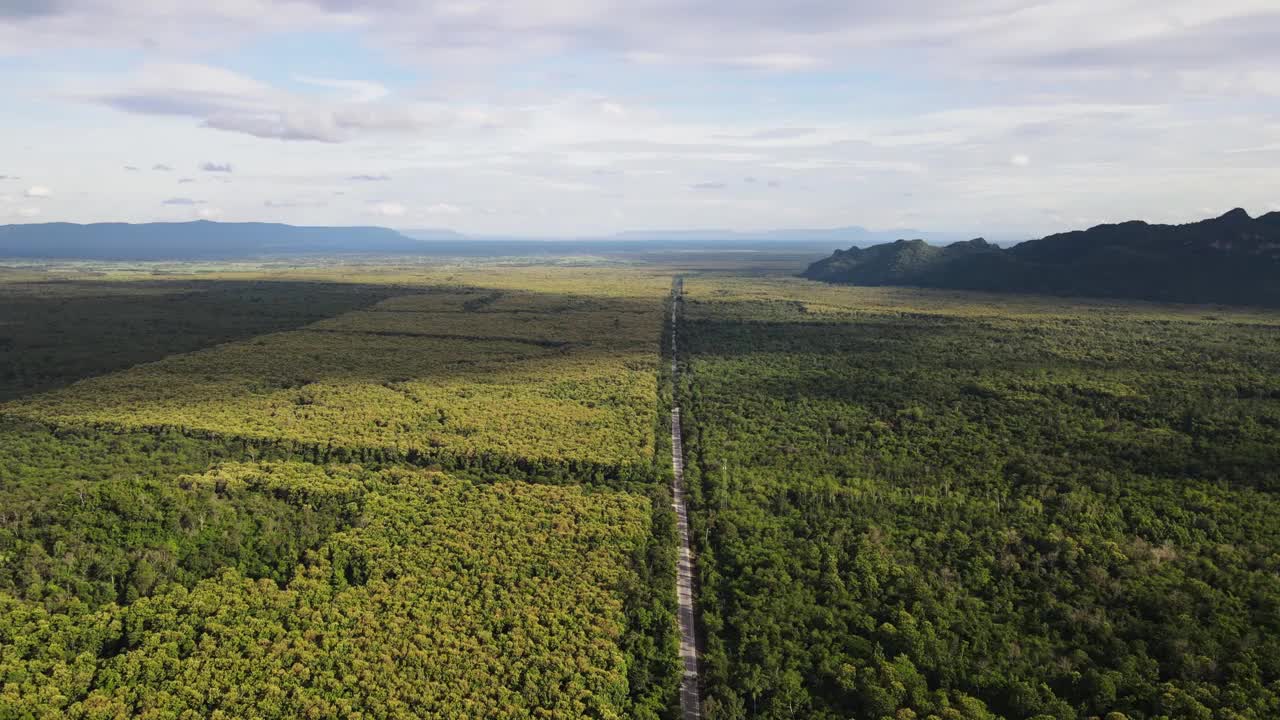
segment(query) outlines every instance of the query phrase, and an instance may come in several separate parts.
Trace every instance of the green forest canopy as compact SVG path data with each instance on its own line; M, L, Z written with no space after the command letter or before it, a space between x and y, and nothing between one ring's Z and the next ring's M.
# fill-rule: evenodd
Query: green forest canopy
M926 718L1269 718L1280 713L1280 501L1280 316L1220 309L996 297L890 288L837 288L806 283L697 278L686 281L687 315L680 328L688 358L680 389L709 648L706 660L709 718Z
M0 283L24 314L0 319L0 513L0 717L297 716L675 717L674 554L665 412L672 393L661 353L670 269L466 265L218 272L196 282L122 272L87 280ZM1271 311L832 285L716 272L688 277L681 397L707 649L704 665L707 718L1268 718L1280 715L1280 529L1274 492L1280 487L1280 318Z
M357 716L667 717L675 701L674 528L655 429L664 420L657 360L667 278L601 279L583 270L548 274L545 270L512 271L494 288L459 285L467 270L426 278L372 271L366 285L334 284L325 306L323 278L226 279L196 284L102 281L4 287L28 304L5 361L26 368L43 320L63 336L43 349L48 361L39 385L15 381L5 391L22 398L0 407L0 717ZM36 418L26 409L60 403L118 402L125 397L135 412L162 406L173 413L141 423L117 404L95 417ZM326 432L278 434L288 423L255 417L258 396L273 398ZM266 301L279 314L277 325L259 324L259 336L233 325ZM136 336L143 339L133 356L93 352ZM169 309L215 297L220 307L184 314ZM80 327L68 297L95 307ZM33 389L77 382L62 390L32 396ZM454 467L454 476L410 465ZM559 483L566 487L512 482L512 478ZM361 406L361 393L384 394ZM123 364L159 360L114 373ZM406 416L421 424L404 433Z
M193 710L200 717L416 717L423 709L440 716L604 718L631 716L627 658L620 648L627 630L624 591L639 581L631 561L648 543L650 511L644 496L518 483L478 484L431 472L288 464L226 465L205 474L178 479L212 511L249 502L245 496L264 495L313 514L336 513L346 528L329 534L282 583L228 568L189 586L173 583L147 597L64 615L0 594L0 678L0 714L9 717L176 717ZM265 541L272 527L287 526L292 517L256 514Z

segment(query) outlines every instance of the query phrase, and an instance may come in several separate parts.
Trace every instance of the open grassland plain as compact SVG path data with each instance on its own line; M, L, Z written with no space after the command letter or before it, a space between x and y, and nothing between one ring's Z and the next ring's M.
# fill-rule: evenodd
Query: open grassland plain
M1280 718L1280 345L1280 314L1245 309L1083 301L885 288L831 287L795 279L687 278L680 395L707 646L707 718L1141 718L1222 720Z
M196 279L124 272L49 278L10 275L0 286L24 311L0 315L0 336L11 338L0 408L0 718L230 717L470 717L671 718L677 699L674 520L667 487L669 374L660 361L669 275L609 268L471 267L211 269ZM57 343L41 337L40 322L59 328Z

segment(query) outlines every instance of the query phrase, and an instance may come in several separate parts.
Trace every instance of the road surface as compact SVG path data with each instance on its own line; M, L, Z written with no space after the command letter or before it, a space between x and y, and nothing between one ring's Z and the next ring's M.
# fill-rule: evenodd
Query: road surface
M695 559L689 537L688 514L684 490L682 439L680 409L673 398L671 418L672 458L674 474L672 490L674 508L676 512L680 545L677 576L678 614L680 634L680 655L683 667L681 687L681 708L683 720L697 720L701 718L701 708L698 642L694 599L695 577ZM677 279L672 304L672 367L673 387L676 380L677 366L676 321L682 305L682 282Z

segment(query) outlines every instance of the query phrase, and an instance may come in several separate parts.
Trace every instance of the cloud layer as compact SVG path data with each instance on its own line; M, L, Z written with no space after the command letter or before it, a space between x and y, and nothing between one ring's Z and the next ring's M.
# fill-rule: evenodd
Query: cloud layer
M679 4L657 0L582 0L542 3L503 1L470 3L394 0L243 0L195 5L179 0L154 0L143 5L129 0L19 0L0 5L0 46L15 52L39 50L69 41L83 47L116 45L186 51L203 43L224 44L258 34L286 31L358 31L405 55L423 57L482 55L510 60L575 51L609 53L648 63L699 62L777 71L802 71L841 62L854 53L892 49L936 52L960 58L979 57L1007 64L1085 67L1190 66L1233 64L1248 56L1260 68L1280 56L1275 40L1280 11L1271 0L1219 0L1211 4L1195 0L1082 0L1047 3L1034 0L975 0L960 4L945 0L807 0L801 3L779 3L774 0L704 0Z
M383 100L390 92L378 83L297 76L295 82L340 93L319 95L285 90L222 68L190 63L151 63L140 68L115 89L86 96L87 100L130 114L189 118L205 128L241 133L265 139L338 143L370 134L405 135L419 134L434 129L491 127L505 122L494 113L475 107L455 107L442 103Z
M481 232L575 233L658 226L908 225L1033 233L1133 217L1177 221L1236 205L1268 206L1280 179L1280 10L1273 0L1080 0L1071 3L1034 0L808 0L791 4L767 0L580 0L541 3L384 0L238 0L209 4L113 0L0 3L0 52L15 63L0 76L34 121L13 131L5 169L28 179L31 209L78 219L149 219L148 212L178 212L171 170L200 171L201 212L218 217L306 222L447 222Z

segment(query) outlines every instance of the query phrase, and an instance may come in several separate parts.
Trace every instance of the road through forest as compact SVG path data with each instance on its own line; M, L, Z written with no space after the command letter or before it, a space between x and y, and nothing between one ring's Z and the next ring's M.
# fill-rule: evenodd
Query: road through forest
M672 490L674 508L676 512L680 545L677 578L678 612L680 635L680 655L683 667L681 687L681 712L683 720L701 719L699 660L694 596L695 560L689 537L688 513L684 490L682 439L680 409L673 396L671 420L672 458L674 474ZM677 341L676 330L678 315L682 307L682 279L677 279L674 285L671 314L671 353L673 389L677 381Z

